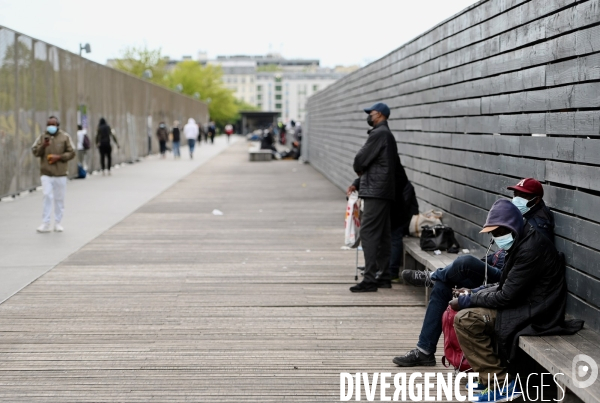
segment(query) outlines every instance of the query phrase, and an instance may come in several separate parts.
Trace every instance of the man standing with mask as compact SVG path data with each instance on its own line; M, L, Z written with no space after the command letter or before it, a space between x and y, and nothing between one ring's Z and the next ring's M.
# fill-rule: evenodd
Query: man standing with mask
M365 260L364 281L350 288L350 292L373 292L380 288L391 288L391 277L388 269L391 252L391 209L396 207L393 201L397 200L402 203L401 210L405 210L402 197L397 197L396 191L402 192L407 182L407 178L399 159L396 141L388 126L387 120L390 114L390 108L385 103L377 103L370 108L363 110L368 114L367 123L374 128L368 131L369 136L365 144L359 151L355 157L353 166L354 170L359 176L348 189L348 193L358 190L360 198L364 199L364 209L362 217L360 234Z
M60 124L58 118L54 116L50 116L47 121L46 132L37 139L32 148L32 151L35 156L40 158L41 180L43 192L43 220L42 225L37 228L38 233L47 233L51 231L50 223L52 206L54 203L54 208L55 222L54 231L59 232L65 231L61 224L64 211L64 202L66 190L68 161L75 157L75 153L70 136L59 128Z

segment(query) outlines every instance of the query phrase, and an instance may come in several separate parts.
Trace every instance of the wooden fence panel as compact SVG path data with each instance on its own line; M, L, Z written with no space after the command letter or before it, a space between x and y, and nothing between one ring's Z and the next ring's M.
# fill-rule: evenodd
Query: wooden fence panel
M565 253L567 260L568 312L587 320L590 327L600 329L600 253L600 82L600 0L485 0L477 3L375 62L347 76L309 99L304 151L309 162L340 187L345 189L356 176L352 169L353 158L367 138L364 108L376 102L386 102L391 108L390 126L396 138L402 163L415 186L421 209L434 208L445 211L445 222L453 227L461 244L476 253L482 253L488 239L479 233L488 209L497 198L512 196L506 188L524 177L535 177L544 184L546 202L556 214L556 247Z

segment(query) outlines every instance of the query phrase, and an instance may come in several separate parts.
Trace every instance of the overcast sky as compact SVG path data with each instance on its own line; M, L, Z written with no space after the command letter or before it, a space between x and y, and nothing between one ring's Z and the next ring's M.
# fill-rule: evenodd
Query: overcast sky
M104 65L108 58L116 58L125 47L135 45L146 45L150 48L162 48L163 54L178 59L183 55L191 55L195 58L199 50L207 51L210 58L220 55L243 54L264 54L270 51L280 52L287 58L318 58L323 66L366 64L383 56L437 24L472 4L475 0L379 0L362 2L343 0L307 0L299 1L277 0L171 0L167 1L107 0L0 0L0 25L7 27L77 53L80 43L90 42L93 52L85 56Z

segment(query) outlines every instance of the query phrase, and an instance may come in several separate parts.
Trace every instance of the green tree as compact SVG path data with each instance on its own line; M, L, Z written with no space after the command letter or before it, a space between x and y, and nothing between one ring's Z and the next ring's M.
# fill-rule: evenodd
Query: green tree
M166 58L162 56L161 49L152 50L145 47L126 47L121 53L121 57L115 60L113 67L119 70L124 71L141 78L144 77L145 71L150 70L152 74L151 78L145 77L152 82L164 86L168 86L167 62Z
M183 86L182 93L191 96L199 94L201 100L207 102L210 98L209 109L210 116L219 126L236 120L238 116L239 105L231 90L227 89L222 82L222 77L223 73L220 66L210 65L203 66L195 61L184 61L177 64L169 76L169 87L173 89L179 85Z
M261 109L256 106L239 99L235 100L238 111L257 111Z

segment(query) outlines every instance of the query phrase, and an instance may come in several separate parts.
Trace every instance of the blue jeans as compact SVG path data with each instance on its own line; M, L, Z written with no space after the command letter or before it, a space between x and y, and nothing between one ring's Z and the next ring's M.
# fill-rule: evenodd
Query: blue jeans
M408 234L408 227L401 226L396 228L392 230L391 241L391 254L389 266L389 271L392 279L399 277L399 268L403 266L403 237Z
M428 353L435 353L436 349L442 330L442 317L452 297L452 288L477 288L483 284L485 273L485 267L488 267L488 284L500 281L502 271L494 267L487 265L482 261L471 255L462 255L449 265L444 268L439 269L432 273L431 279L434 280L434 286L430 296L429 303L427 308L417 346Z
M194 139L187 139L190 155L191 156L192 156L194 151L196 140Z
M178 141L173 141L172 144L174 157L179 157L180 155L180 142Z

